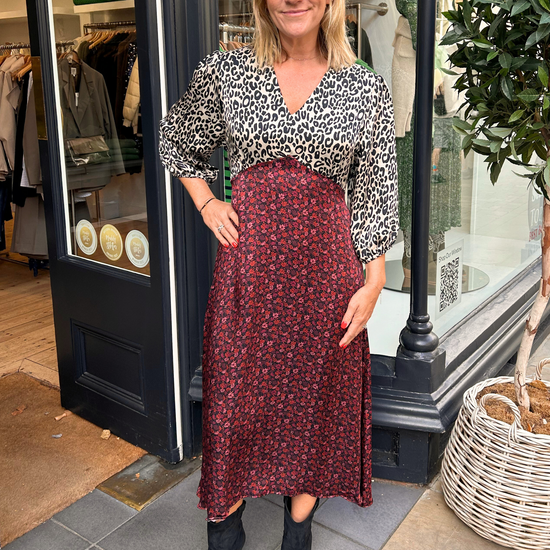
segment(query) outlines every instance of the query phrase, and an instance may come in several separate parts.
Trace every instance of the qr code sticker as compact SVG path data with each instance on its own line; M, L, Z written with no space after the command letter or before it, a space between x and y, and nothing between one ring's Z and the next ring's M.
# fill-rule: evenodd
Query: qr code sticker
M457 258L441 266L441 287L439 305L439 312L441 312L456 302L459 298L459 270L460 258Z

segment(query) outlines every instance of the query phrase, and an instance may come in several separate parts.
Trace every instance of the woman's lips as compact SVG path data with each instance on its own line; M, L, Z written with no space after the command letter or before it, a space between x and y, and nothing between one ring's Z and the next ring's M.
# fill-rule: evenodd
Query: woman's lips
M307 10L296 10L283 12L284 15L297 16L298 16L308 12L309 10L305 9Z

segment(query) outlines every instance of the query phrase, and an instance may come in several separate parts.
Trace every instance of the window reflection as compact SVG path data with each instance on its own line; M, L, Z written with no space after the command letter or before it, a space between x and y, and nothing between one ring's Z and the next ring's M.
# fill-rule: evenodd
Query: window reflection
M133 4L132 0L124 0L115 5L120 9L105 8L106 4L86 2L73 7L79 23L63 26L56 18L57 65L66 180L72 253L76 255L122 268L149 274L149 254L141 125L139 74Z

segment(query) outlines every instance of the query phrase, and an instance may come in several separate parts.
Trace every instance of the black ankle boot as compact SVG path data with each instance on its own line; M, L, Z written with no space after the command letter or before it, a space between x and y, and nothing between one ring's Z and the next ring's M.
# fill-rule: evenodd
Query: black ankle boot
M318 497L308 517L300 523L295 522L291 515L291 497L284 496L284 531L281 550L311 550L312 546L312 537L311 526L314 514L318 507L320 502Z
M242 550L246 539L241 517L246 506L246 502L244 499L242 505L224 520L219 522L207 521L208 550Z

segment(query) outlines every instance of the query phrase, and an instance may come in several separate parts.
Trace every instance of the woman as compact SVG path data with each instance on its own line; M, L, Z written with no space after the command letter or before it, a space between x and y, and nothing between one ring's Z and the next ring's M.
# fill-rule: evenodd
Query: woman
M384 80L356 61L345 34L345 0L254 0L255 34L253 46L207 56L197 68L187 91L162 121L160 152L164 165L183 182L205 222L220 242L205 320L203 367L203 458L198 507L207 510L209 550L241 550L245 539L241 519L246 497L257 497L272 493L283 494L285 514L282 550L311 549L311 520L321 497L341 496L363 507L371 505L371 432L370 355L365 327L385 282L384 257L397 235L396 168L393 111L389 92ZM208 186L216 180L217 172L208 162L213 151L222 144L228 149L232 180L232 204L217 200ZM362 263L366 263L366 277L363 281Z

